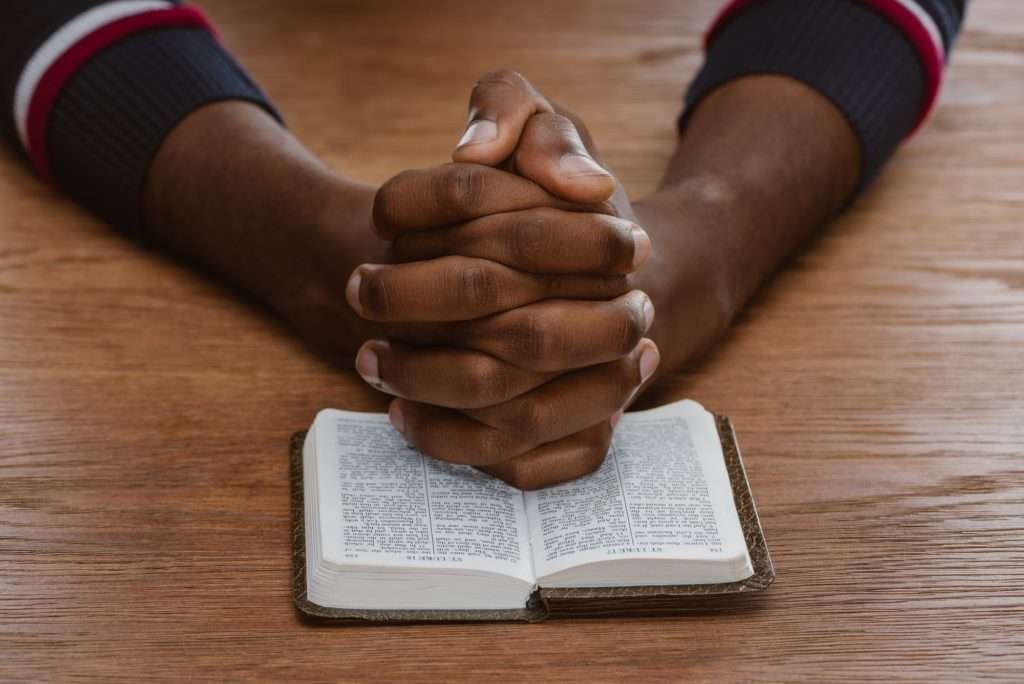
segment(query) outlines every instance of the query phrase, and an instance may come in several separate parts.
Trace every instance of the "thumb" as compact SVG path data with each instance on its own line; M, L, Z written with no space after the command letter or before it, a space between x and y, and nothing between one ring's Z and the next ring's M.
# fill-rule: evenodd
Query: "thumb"
M552 112L553 107L523 76L513 70L500 70L486 74L477 81L470 96L469 119L466 129L453 154L453 161L498 166L511 156L517 145L529 118L539 112Z
M551 112L543 112L534 115L527 121L513 158L516 172L540 185L549 192L565 200L586 204L596 204L609 200L615 191L617 183L611 173L600 164L588 150L573 122L565 116Z

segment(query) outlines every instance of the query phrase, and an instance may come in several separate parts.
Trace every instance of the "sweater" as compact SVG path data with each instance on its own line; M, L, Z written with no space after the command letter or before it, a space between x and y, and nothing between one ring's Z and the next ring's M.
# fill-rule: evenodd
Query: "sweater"
M268 98L218 40L214 29L199 9L170 0L7 0L7 18L0 25L0 132L7 143L20 149L37 174L120 230L141 236L143 192L148 170L163 140L189 113L210 102L235 99L253 102L281 120ZM924 123L937 99L946 62L964 17L966 0L734 0L725 4L706 32L704 62L685 94L686 107L678 122L685 128L687 116L713 89L742 76L760 73L784 74L799 80L827 97L847 119L861 147L860 188L874 178L900 143Z

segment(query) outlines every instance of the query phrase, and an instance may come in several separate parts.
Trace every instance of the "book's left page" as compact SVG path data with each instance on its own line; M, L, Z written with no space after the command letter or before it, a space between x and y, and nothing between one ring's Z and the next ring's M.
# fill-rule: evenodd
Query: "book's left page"
M382 414L326 410L319 413L307 438L304 460L307 531L307 571L311 598L324 605L338 604L338 597L325 596L335 584L348 596L354 586L392 583L391 600L403 587L388 576L413 573L438 588L432 596L410 586L405 607L523 607L526 599L516 599L518 605L496 605L487 595L474 596L469 575L484 575L514 578L518 595L527 596L534 580L522 492L470 467L444 463L424 456L408 444ZM464 591L457 596L444 596L450 575L461 575ZM383 599L366 592L344 600L365 603L364 608Z

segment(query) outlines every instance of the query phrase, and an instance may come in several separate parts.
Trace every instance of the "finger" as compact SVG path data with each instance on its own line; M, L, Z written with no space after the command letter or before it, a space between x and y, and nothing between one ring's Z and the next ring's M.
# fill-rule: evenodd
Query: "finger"
M548 298L593 299L608 299L619 296L629 288L625 276L558 275L554 276L523 273L488 260L451 256L432 260L394 265L363 264L355 269L346 286L346 299L354 311L365 319L379 321L454 321L474 319Z
M404 171L386 182L375 194L373 210L374 230L381 238L391 240L403 233L459 223L493 214L542 207L549 207L574 211L587 211L616 215L615 207L603 197L594 203L578 204L555 197L533 182L510 172L475 164L455 163L429 169Z
M399 261L423 260L452 255L489 259L522 271L538 273L569 273L622 274L634 271L645 261L651 251L651 242L646 232L637 224L620 218L599 214L563 211L546 207L491 215L449 227L403 234L394 242L394 254Z
M563 115L552 112L544 112L535 115L527 121L514 155L514 167L519 174L535 182L556 196L570 201L584 203L595 203L609 200L617 188L615 179L589 152L571 120Z
M394 326L389 329L389 336L418 344L447 345L473 349L498 358L520 368L537 372L555 372L609 362L619 358L631 351L651 328L655 315L653 303L645 293L636 290L607 301L546 300L477 320L439 325L410 325Z
M397 398L389 407L389 420L418 449L429 456L450 462L478 466L493 466L510 460L528 452L543 444L566 436L573 433L562 434L550 440L537 441L543 430L531 430L530 434L523 430L498 429L473 418L471 413ZM642 345L641 355L648 358L643 364L644 372L651 373L650 346ZM608 417L620 415L618 409L612 409L602 418L598 418L594 423L612 424ZM592 426L585 426L572 432L578 432ZM658 358L654 356L653 365L657 365ZM629 400L627 395L622 402Z
M528 119L537 112L553 112L553 106L520 74L512 70L505 69L487 73L476 82L471 94L467 127L453 154L453 160L495 166L510 157L518 142Z
M452 408L479 408L505 402L539 386L554 377L554 373L541 373L524 370L488 355L476 351L452 348L418 348L382 340L372 340L362 345L356 357L355 367L366 382L384 392L414 401Z
M480 423L453 409L396 398L389 407L389 418L393 426L405 435L407 440L423 453L434 458L453 463L481 466L491 465L506 461L530 450L534 446L517 436Z
M468 417L505 433L514 435L532 445L547 443L575 433L609 418L623 407L642 384L652 376L660 361L660 354L653 340L644 339L631 353L619 360L567 373L527 393L499 405L464 411Z
M605 421L579 432L546 444L504 462L480 467L481 470L519 489L534 490L573 480L594 472L601 466L610 448L612 429L609 422Z

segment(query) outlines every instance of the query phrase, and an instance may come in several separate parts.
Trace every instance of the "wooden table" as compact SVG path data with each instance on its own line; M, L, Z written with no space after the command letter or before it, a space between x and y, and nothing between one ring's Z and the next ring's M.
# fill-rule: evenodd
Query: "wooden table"
M285 444L323 406L379 410L385 403L345 372L313 358L274 318L178 265L126 243L33 179L10 152L0 157L0 680L71 679L420 679L697 680L1024 679L1024 6L1017 0L977 2L959 43L940 108L926 129L903 149L876 186L762 293L711 360L662 384L647 403L690 396L734 418L779 575L760 610L669 619L338 629L305 627L291 607ZM498 65L518 68L586 119L613 167L637 196L653 187L671 147L682 88L701 60L700 35L718 2L356 3L211 0L205 3L232 47L275 99L300 137L335 166L376 183L402 169L444 161L462 128L467 92L477 74Z

